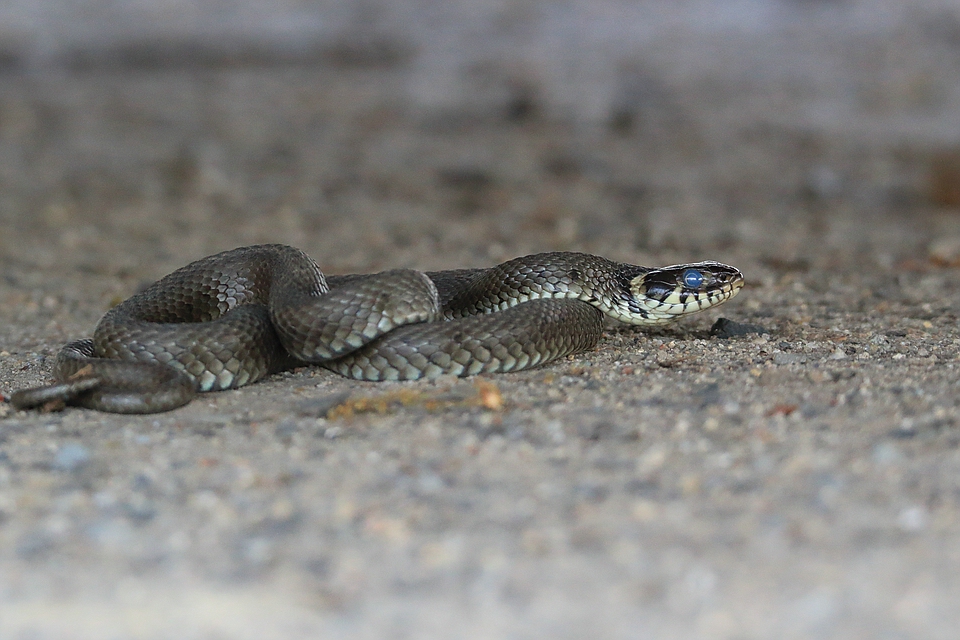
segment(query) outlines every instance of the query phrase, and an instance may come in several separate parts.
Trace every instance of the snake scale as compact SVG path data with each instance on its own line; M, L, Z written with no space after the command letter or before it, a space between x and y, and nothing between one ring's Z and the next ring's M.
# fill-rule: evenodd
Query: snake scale
M165 411L188 403L196 393L241 387L277 371L307 363L318 364L350 378L365 380L400 380L523 370L594 347L601 335L604 315L634 325L660 325L731 299L744 284L739 270L716 262L702 262L654 269L616 262L589 254L566 252L543 253L511 260L490 268L432 272L398 269L374 274L326 276L309 256L294 247L272 244L238 248L198 260L174 272L105 313L91 338L68 344L58 353L52 385L14 392L10 400L18 409L37 407L54 400L109 412L142 413Z

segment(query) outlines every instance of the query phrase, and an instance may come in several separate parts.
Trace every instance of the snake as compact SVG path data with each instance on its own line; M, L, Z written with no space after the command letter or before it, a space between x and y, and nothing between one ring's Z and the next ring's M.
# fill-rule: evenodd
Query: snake
M195 261L173 272L106 312L89 338L70 342L57 353L52 384L14 392L9 399L17 410L67 404L114 413L154 413L181 407L201 392L235 389L289 368L313 363L352 379L371 381L409 380L525 370L594 348L602 336L605 316L627 324L659 326L730 300L742 287L745 279L737 268L711 261L652 268L623 263L586 253L548 252L513 259L492 267L430 272L399 268L372 274L325 275L316 262L300 249L276 243L235 248Z

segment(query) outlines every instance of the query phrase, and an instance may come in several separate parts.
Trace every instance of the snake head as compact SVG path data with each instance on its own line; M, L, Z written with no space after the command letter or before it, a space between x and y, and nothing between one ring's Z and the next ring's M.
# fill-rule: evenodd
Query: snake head
M632 321L636 324L664 324L675 320L685 315L704 310L722 303L734 297L744 285L744 278L738 269L721 263L708 261L653 269L633 278L629 284L634 303L638 306L638 318Z

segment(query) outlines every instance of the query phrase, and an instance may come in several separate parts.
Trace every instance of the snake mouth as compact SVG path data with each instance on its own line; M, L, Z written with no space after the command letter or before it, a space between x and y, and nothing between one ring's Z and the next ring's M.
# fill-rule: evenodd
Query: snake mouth
M652 270L633 279L630 284L632 313L620 320L635 324L666 324L684 316L711 308L732 299L744 285L743 275L737 268L717 262L700 262L691 264L675 265Z

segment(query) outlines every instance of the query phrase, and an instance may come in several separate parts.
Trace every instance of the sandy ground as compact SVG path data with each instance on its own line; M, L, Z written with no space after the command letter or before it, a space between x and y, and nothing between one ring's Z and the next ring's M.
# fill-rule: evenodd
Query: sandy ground
M577 249L650 266L714 258L741 267L749 283L734 302L653 333L612 324L597 350L537 370L471 380L365 385L313 368L294 371L238 391L206 395L185 408L157 416L121 417L74 409L46 414L5 411L0 422L0 638L953 638L960 622L960 407L957 400L960 297L959 151L941 142L819 130L775 112L724 130L704 116L725 87L669 92L604 121L584 124L546 116L526 87L480 114L417 110L397 101L389 72L364 68L118 72L0 76L0 260L0 389L6 391L48 380L52 356L64 341L86 336L106 309L144 284L206 253L261 241L301 246L332 273L481 266L538 250ZM760 333L726 340L708 332L719 316L760 326Z

